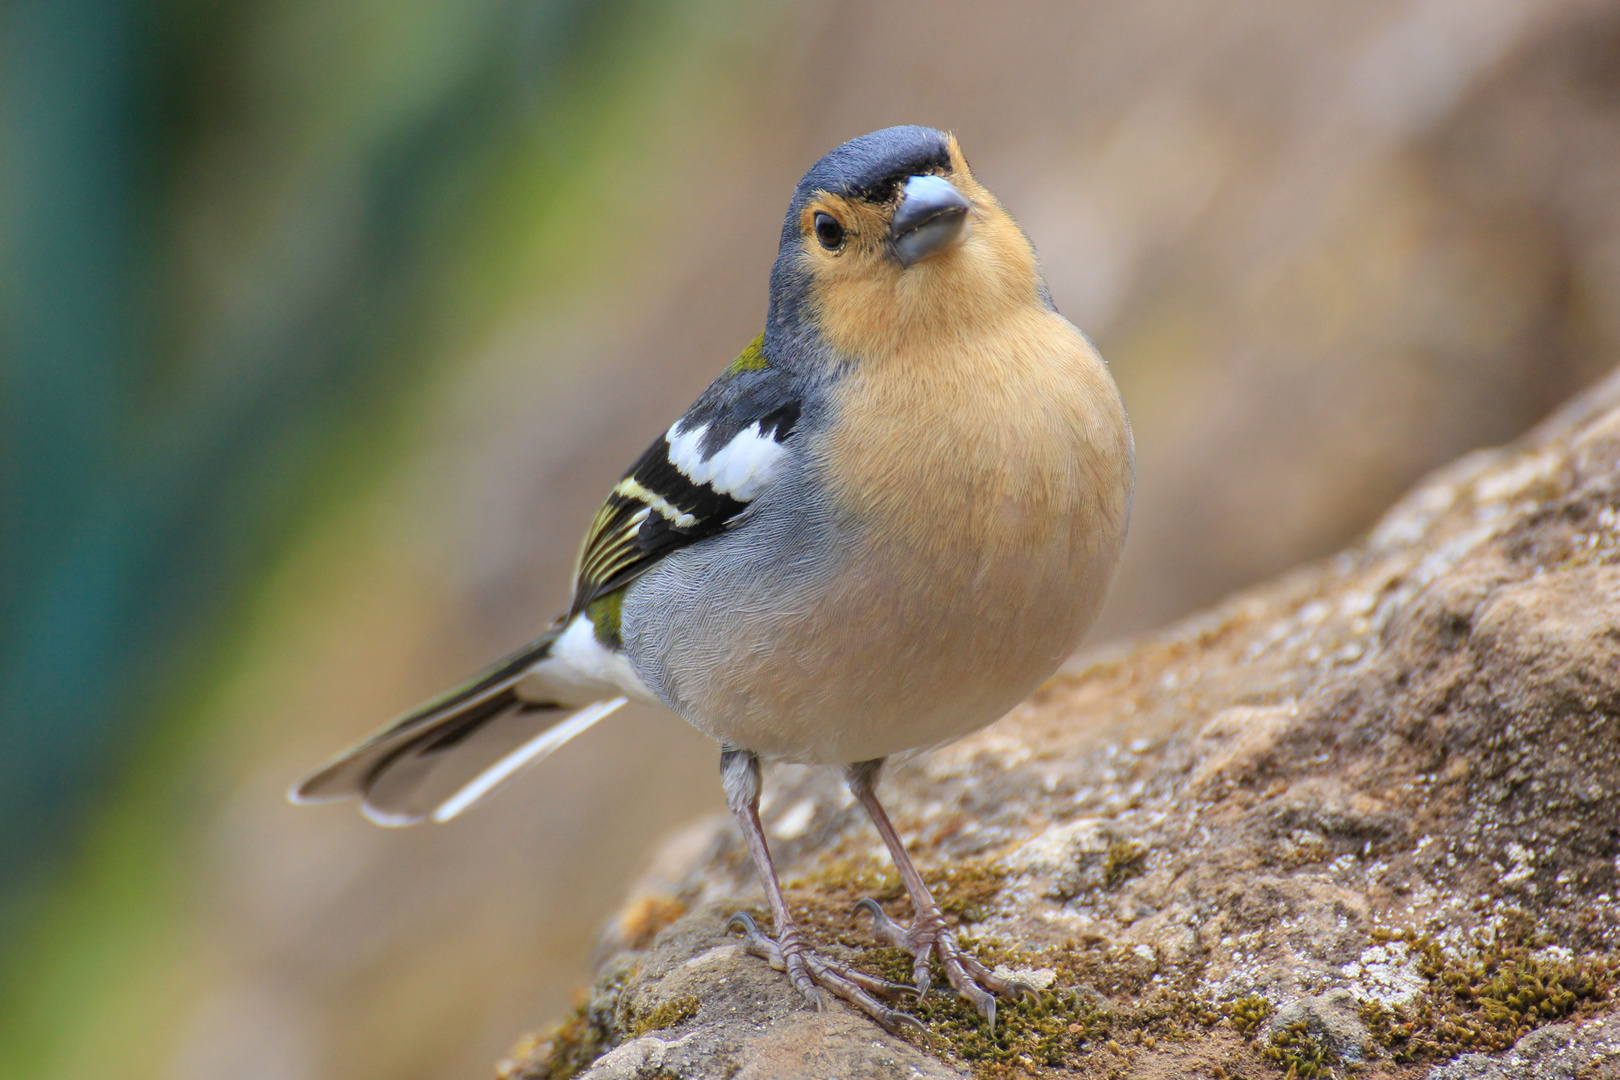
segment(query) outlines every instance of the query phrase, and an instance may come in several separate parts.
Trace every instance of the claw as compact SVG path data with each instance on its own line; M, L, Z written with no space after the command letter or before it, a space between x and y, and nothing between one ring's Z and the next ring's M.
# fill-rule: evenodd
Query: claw
M913 971L913 978L919 1001L926 997L932 985L932 975L930 961L933 949L926 947L917 951Z
M902 1025L907 1026L922 1035L928 1035L928 1028L916 1017L901 1010L889 1010L880 1021L890 1032L897 1032Z

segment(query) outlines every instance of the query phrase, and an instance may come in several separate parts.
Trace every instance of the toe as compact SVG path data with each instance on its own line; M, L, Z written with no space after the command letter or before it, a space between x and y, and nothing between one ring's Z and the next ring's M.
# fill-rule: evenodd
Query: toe
M873 920L872 933L875 938L887 944L913 951L907 929L890 918L877 901L871 898L863 898L851 909L856 912L866 912Z
M953 988L971 1003L986 1020L992 1034L994 1033L998 1009L997 996L1018 997L1037 1004L1041 998L1035 988L1022 980L1008 979L997 975L947 937L942 936L936 944L948 980Z
M840 967L841 975L867 992L890 998L909 996L920 999L920 993L912 986L874 976L850 967Z
M993 1031L996 1008L996 996L971 979L957 964L947 962L945 966L947 974L952 985L962 996L966 997L989 1022Z
M744 950L750 954L766 960L776 970L785 970L785 962L781 951L776 942L762 932L753 918L746 912L738 911L727 920L727 933L737 930L742 930Z
M891 1031L897 1030L897 1024L906 1022L919 1023L914 1018L879 1001L867 988L875 986L887 988L896 985L867 975L843 964L834 962L812 952L804 956L811 976L819 986L856 1007Z
M1021 979L1003 977L988 968L969 953L958 952L955 958L961 965L969 978L996 994L1005 997L1018 997L1032 1004L1038 1004L1040 1000L1039 990L1031 984Z

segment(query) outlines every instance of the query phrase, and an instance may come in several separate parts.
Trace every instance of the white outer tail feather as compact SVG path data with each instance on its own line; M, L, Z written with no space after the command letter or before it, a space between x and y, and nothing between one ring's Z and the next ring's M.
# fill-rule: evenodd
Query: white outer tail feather
M582 709L537 735L490 766L435 809L431 815L433 822L446 823L476 803L501 783L525 767L543 759L568 741L626 704L628 699L622 696L608 701L597 702Z

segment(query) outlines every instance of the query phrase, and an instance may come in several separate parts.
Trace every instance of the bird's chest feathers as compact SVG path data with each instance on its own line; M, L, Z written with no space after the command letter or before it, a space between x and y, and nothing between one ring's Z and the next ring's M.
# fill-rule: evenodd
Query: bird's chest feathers
M916 356L896 356L852 370L840 390L840 413L826 442L825 457L836 514L863 534L872 549L886 553L894 571L964 579L958 584L972 588L987 574L1017 573L1020 567L1037 576L1074 571L1099 517L1109 517L1115 478L1096 475L1122 459L1123 421L1115 388L1100 360L1073 328L1055 317L1030 319L985 343L970 341Z

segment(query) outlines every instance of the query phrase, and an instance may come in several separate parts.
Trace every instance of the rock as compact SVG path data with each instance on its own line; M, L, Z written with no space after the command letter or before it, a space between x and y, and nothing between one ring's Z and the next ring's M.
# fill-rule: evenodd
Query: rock
M1612 1080L1620 1075L1620 1018L1612 1016L1590 1022L1553 1024L1525 1036L1511 1052L1501 1055L1465 1054L1449 1064L1432 1070L1427 1080Z
M740 907L764 914L750 863L729 823L705 823L674 841L606 934L596 987L574 1018L514 1056L508 1078L792 1076L1284 1076L1395 1075L1415 1077L1614 1075L1619 1020L1612 1000L1620 943L1620 376L1613 376L1510 448L1473 454L1431 477L1396 505L1363 543L1145 640L1081 658L1000 723L972 738L896 768L884 778L886 802L947 909L986 962L1042 976L1043 1004L1005 1004L996 1037L946 992L915 1008L930 1036L892 1036L839 1004L818 1017L775 972L724 936L724 917ZM771 775L765 820L791 895L815 941L873 970L896 970L893 951L875 948L850 904L872 894L898 919L907 914L878 840L830 771L786 768Z
M1376 1053L1376 1047L1366 1026L1359 1017L1360 1002L1352 992L1341 987L1320 995L1298 998L1276 1013L1267 1033L1273 1041L1289 1030L1303 1028L1305 1034L1317 1041L1331 1057L1343 1062L1361 1062Z
M848 1009L833 1009L818 1015L772 968L749 962L734 939L725 936L723 920L700 917L682 920L661 935L639 962L629 967L612 964L583 1013L599 1012L617 1045L596 1058L587 1074L594 1080L645 1080L649 1078L721 1075L738 1080L815 1080L844 1075L891 1080L954 1080L967 1074L890 1036ZM543 1040L517 1056L556 1060L559 1047ZM519 1060L502 1067L506 1077L547 1075Z

